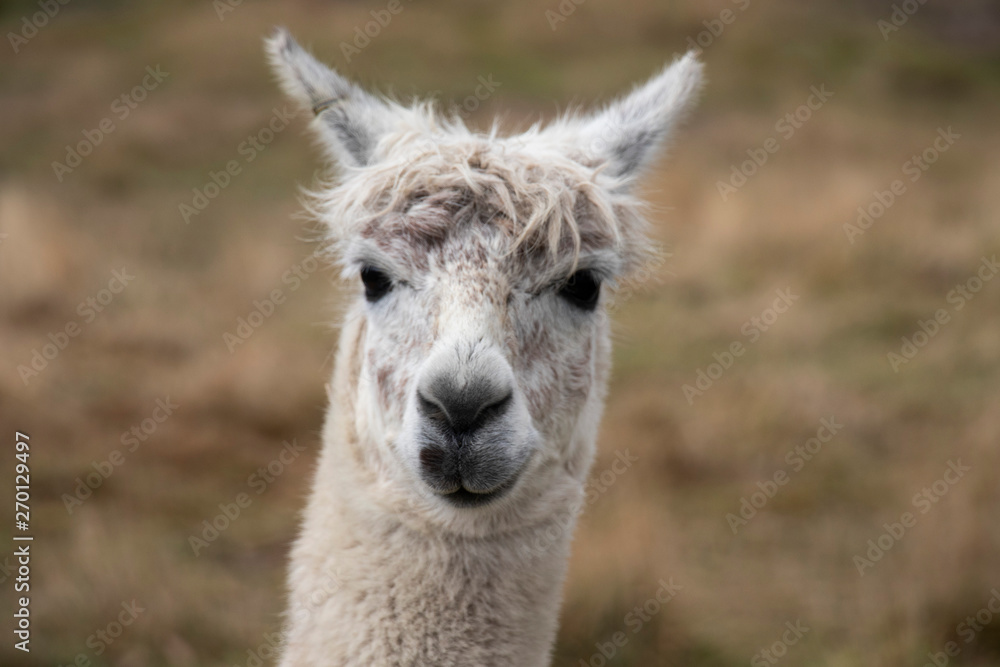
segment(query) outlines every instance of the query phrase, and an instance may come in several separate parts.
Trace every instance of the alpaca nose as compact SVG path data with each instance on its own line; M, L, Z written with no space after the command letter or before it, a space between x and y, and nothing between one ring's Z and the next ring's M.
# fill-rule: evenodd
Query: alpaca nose
M462 381L455 377L446 376L437 378L418 389L417 396L421 413L429 420L456 435L470 434L503 414L511 403L513 390L510 384L488 377L478 377Z
M515 377L510 366L497 351L481 345L448 345L428 360L415 393L416 415L419 421L415 432L419 473L431 490L456 506L467 507L489 503L512 488L532 451L535 434L516 390Z

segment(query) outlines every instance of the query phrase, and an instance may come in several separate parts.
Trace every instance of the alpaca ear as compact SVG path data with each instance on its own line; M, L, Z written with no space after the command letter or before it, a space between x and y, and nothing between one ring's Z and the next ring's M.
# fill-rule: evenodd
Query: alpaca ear
M392 111L384 101L368 93L316 59L299 45L286 30L279 28L264 42L270 63L285 93L316 116L313 122L326 148L337 162L346 167L366 166L372 162L379 139L391 128Z
M669 65L645 84L637 86L632 92L584 120L580 145L588 154L605 162L607 174L623 179L629 179L639 174L655 157L659 149L685 115L697 96L702 84L702 65L697 60L694 52L690 52Z

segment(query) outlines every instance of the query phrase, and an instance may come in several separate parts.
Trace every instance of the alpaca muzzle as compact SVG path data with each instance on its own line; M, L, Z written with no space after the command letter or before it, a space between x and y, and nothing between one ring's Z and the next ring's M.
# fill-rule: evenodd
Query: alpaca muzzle
M435 492L453 504L460 506L473 506L485 504L503 495L514 485L527 457L518 445L515 426L517 407L512 385L496 373L472 376L454 373L441 375L421 384L417 392L417 403L421 419L419 460L421 477Z

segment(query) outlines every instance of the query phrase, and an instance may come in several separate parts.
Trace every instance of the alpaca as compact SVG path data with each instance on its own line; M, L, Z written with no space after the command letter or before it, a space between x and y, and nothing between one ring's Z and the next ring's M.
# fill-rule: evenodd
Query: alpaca
M370 94L324 66L280 29L266 43L270 60L286 94L316 115L311 124L340 176L313 192L308 203L329 236L329 248L357 289L341 331L320 458L299 538L292 549L283 667L420 665L537 666L550 664L571 537L592 460L610 367L610 335L605 309L611 284L627 279L650 255L640 203L631 192L635 179L683 115L700 86L701 66L690 53L620 100L591 115L568 113L545 128L537 125L516 136L474 132L422 102L408 106Z

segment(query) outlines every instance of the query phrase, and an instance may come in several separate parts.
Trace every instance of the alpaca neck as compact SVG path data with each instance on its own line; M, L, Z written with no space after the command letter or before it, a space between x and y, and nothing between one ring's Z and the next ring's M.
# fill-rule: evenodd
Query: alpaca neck
M324 445L301 536L292 554L288 641L282 666L359 665L476 665L547 666L554 639L570 540L579 503L569 502L540 521L500 533L468 536L413 520L406 508L384 500L393 491L380 484L366 455L373 448L359 446L351 383L356 377L356 343L361 333L344 329L332 397L333 404L324 433Z

